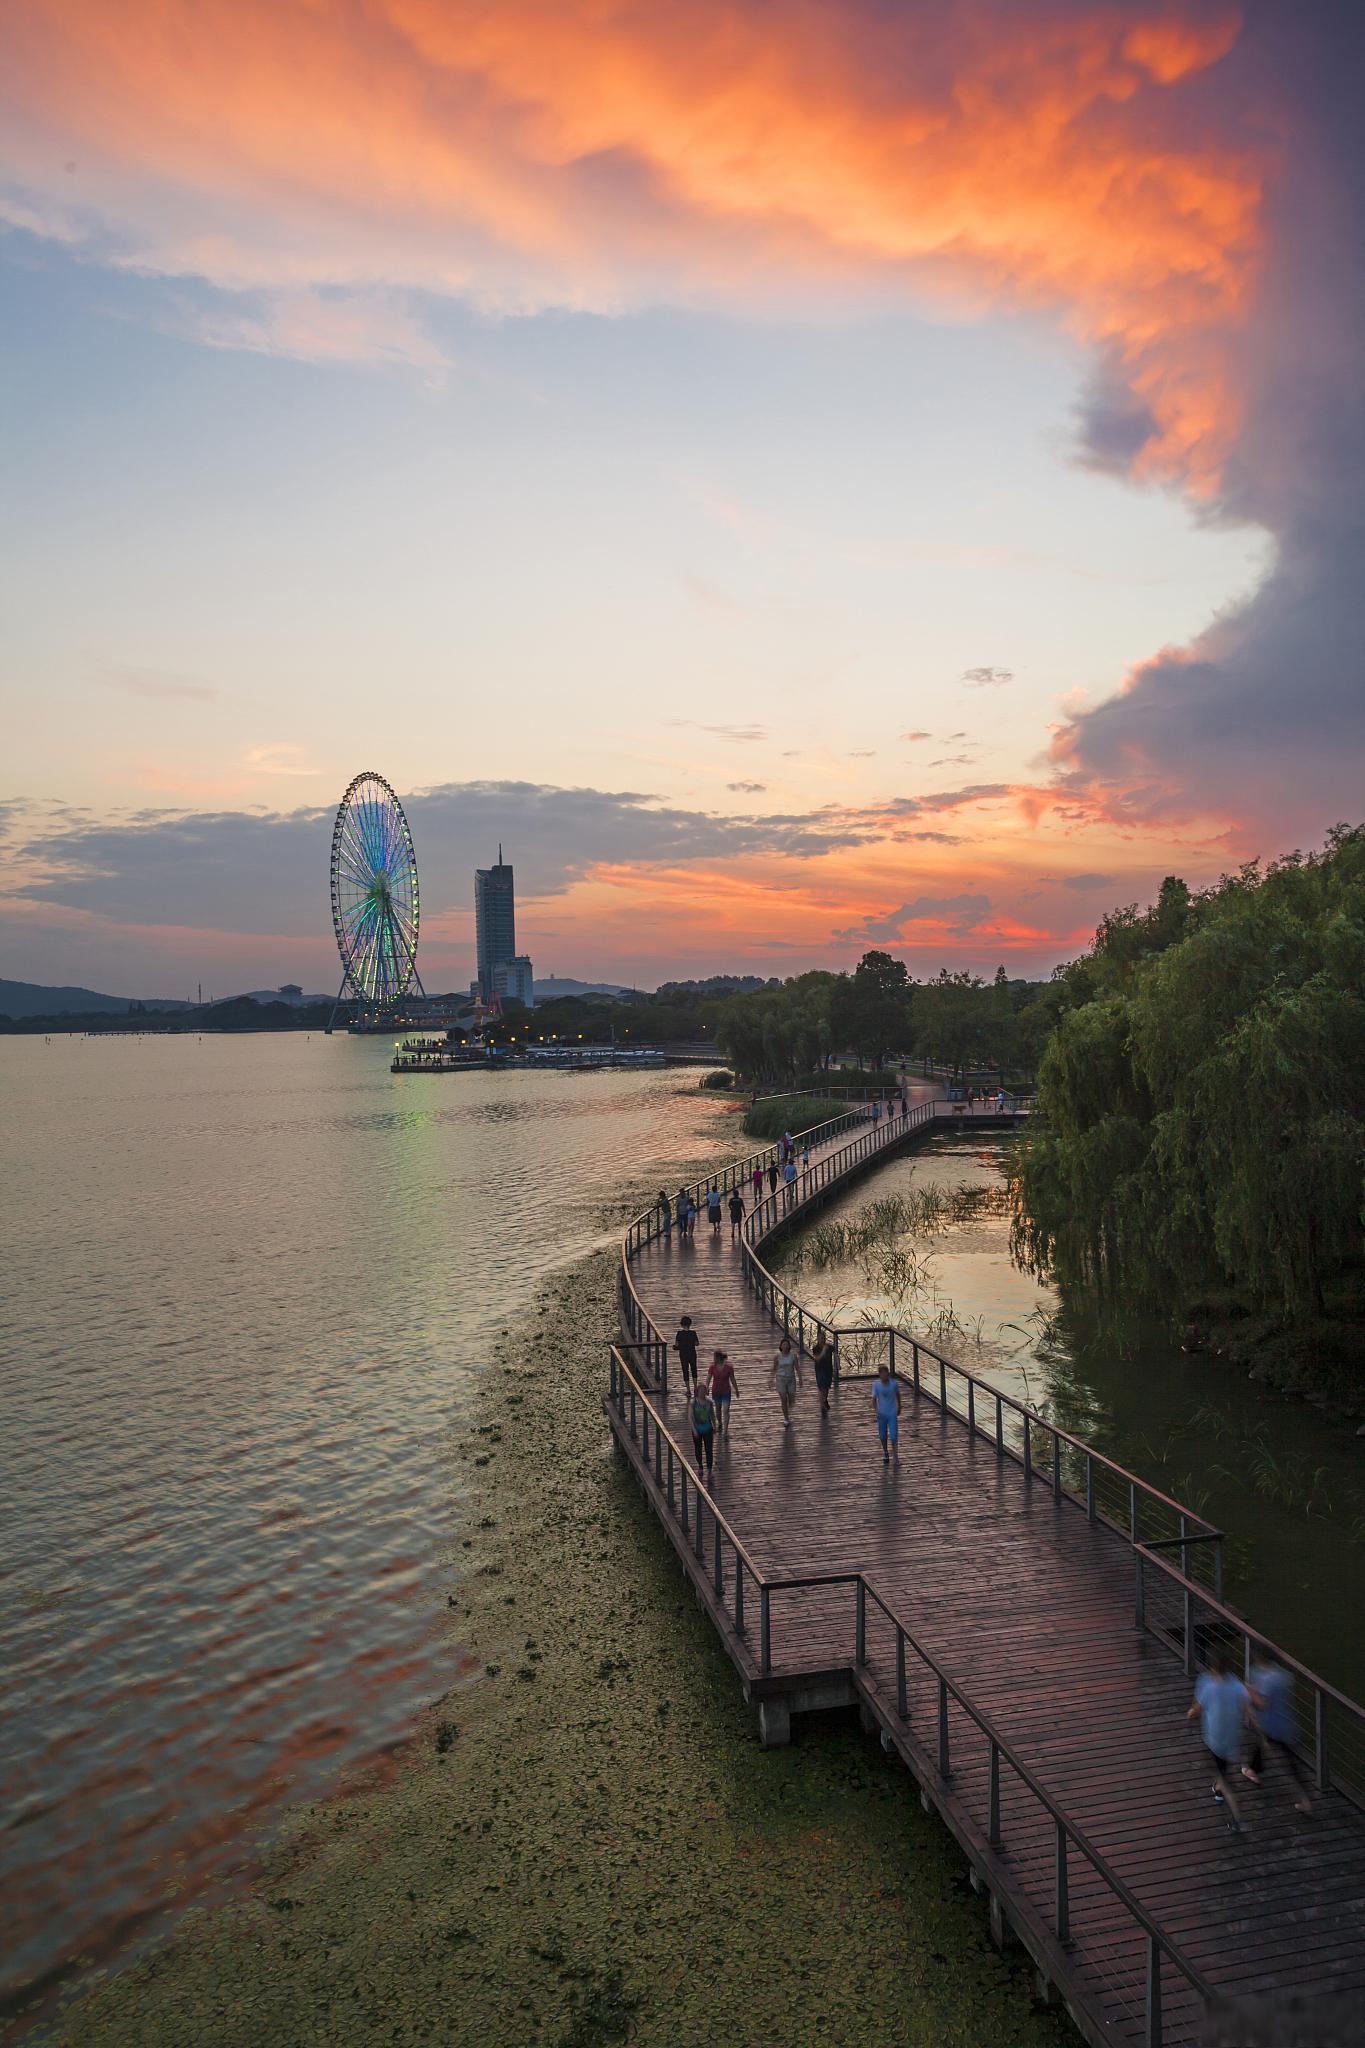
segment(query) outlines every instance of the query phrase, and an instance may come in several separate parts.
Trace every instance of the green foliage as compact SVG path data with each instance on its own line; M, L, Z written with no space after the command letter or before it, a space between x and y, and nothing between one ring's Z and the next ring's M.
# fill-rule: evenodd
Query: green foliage
M744 1133L764 1143L773 1143L789 1129L794 1135L844 1113L850 1107L846 1101L807 1095L795 1096L782 1095L763 1098L747 1110L744 1117Z
M1026 1256L1111 1289L1177 1301L1200 1287L1227 1285L1250 1303L1299 1316L1322 1316L1327 1277L1361 1259L1365 1100L1365 830L1337 829L1320 855L1288 857L1263 871L1253 863L1199 896L1169 877L1149 912L1130 907L1105 917L1088 954L1058 975L1051 992L1057 1018L1041 1061L1036 1120L1023 1150L1018 1241Z
M734 1075L728 1069L718 1068L708 1071L703 1077L700 1084L704 1090L724 1091L732 1089L734 1084Z

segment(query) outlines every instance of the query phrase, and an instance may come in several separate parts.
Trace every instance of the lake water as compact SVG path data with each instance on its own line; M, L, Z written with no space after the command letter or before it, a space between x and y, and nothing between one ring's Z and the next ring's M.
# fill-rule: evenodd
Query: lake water
M1013 1264L1005 1182L1011 1137L954 1129L937 1134L920 1150L901 1154L821 1210L820 1224L856 1217L872 1200L934 1186L975 1190L983 1210L926 1238L905 1238L867 1259L811 1269L796 1263L801 1237L789 1241L777 1260L785 1285L819 1312L845 1323L893 1318L947 1356L1033 1407L1225 1529L1226 1593L1256 1624L1358 1701L1365 1693L1365 1442L1306 1404L1250 1384L1243 1373L1209 1356L1184 1356L1163 1325L1131 1319L1115 1334L1099 1332L1083 1310Z
M286 1803L320 1793L386 1755L459 1670L448 1636L437 1630L462 1522L451 1426L496 1334L527 1308L542 1277L601 1242L623 1184L703 1151L725 1105L697 1092L689 1073L391 1077L389 1040L317 1036L0 1039L0 1171L6 1199L5 1323L0 1358L0 1632L3 1640L0 2015L92 1966L104 1965L220 1884Z

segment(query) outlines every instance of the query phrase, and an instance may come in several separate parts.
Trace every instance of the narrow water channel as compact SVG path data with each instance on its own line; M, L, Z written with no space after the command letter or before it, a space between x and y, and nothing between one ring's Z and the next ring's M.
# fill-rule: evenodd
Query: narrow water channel
M773 1255L784 1284L817 1312L845 1324L890 1318L947 1356L1013 1395L1224 1528L1227 1597L1260 1627L1358 1701L1365 1693L1365 1441L1305 1403L1262 1389L1213 1356L1184 1356L1160 1319L1136 1317L1100 1333L1084 1301L1066 1298L1012 1261L1006 1180L1012 1135L956 1129L935 1134L919 1151L903 1153L835 1200ZM821 1255L822 1232L865 1215L870 1205L894 1196L920 1200L932 1188L946 1198L932 1227L883 1232L852 1258Z

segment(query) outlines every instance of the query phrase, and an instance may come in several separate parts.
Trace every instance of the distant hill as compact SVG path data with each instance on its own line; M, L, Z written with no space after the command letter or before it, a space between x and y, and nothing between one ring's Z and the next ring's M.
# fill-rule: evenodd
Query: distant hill
M634 992L619 985L596 983L586 983L569 977L551 977L544 979L536 979L533 984L535 1001L539 1003L567 997L592 995L611 996L624 996Z
M193 1007L186 1002L172 999L134 999L103 994L79 987L38 985L0 978L0 1013L14 1018L102 1013L127 1013L133 1000L140 1000L143 1008L152 1011L184 1010Z

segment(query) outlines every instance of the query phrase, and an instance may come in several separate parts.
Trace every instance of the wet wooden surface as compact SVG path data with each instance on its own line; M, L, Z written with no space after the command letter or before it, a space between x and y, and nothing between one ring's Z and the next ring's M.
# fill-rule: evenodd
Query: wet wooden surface
M860 1571L1206 1977L1239 1996L1270 1988L1365 1994L1365 1816L1337 1795L1298 1815L1284 1767L1272 1763L1260 1788L1241 1783L1244 1834L1230 1834L1196 1727L1184 1719L1191 1692L1179 1658L1134 1624L1132 1557L1123 1541L1078 1511L904 1383L899 1466L882 1463L868 1381L837 1382L825 1417L807 1358L790 1428L768 1380L778 1332L744 1282L728 1219L714 1237L702 1213L695 1238L647 1245L631 1261L637 1292L653 1320L670 1340L685 1312L696 1326L703 1369L715 1346L728 1352L738 1378L729 1434L717 1444L713 1495L761 1572L785 1576ZM1105 2038L1141 2040L1147 1951L1126 1913L1074 1850L1069 1860L1072 1943L1053 1958L1088 2013L1104 2012ZM849 1586L772 1593L772 1671L783 1679L853 1666L855 1590ZM895 1631L869 1601L864 1692L923 1781L936 1755L937 1683L909 1658L909 1731L896 1716ZM993 1877L1043 1929L1052 1924L1055 1824L1006 1772L1001 1783L1006 1855ZM949 1715L953 1776L935 1799L966 1839L986 1804L987 1743L956 1706ZM1166 2040L1195 2039L1198 2009L1167 1970ZM690 1441L674 1358L672 1389L658 1404L675 1438ZM746 1680L756 1676L756 1614L743 1641L727 1629L727 1646ZM624 1447L639 1469L640 1451L626 1432Z

